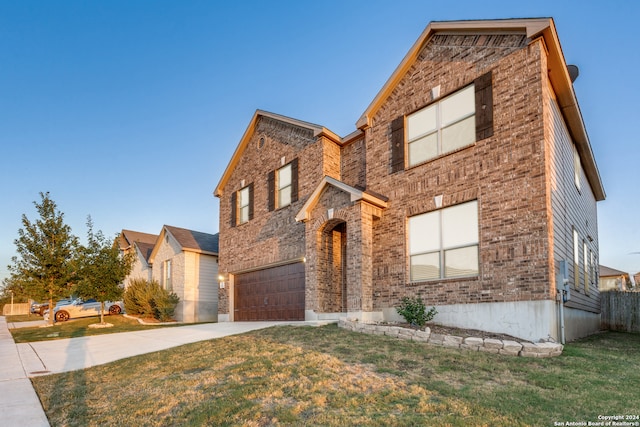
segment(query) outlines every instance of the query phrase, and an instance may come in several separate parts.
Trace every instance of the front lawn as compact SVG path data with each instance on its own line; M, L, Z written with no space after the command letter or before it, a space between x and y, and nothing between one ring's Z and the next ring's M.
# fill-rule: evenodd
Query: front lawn
M5 316L6 322L9 323L14 323L23 322L34 321L43 320L42 316L40 316L36 314L25 314L21 315L9 315Z
M34 327L11 329L10 331L16 343L39 341L87 336L121 332L126 332L142 330L146 330L150 328L165 327L174 325L143 325L133 319L127 318L122 315L109 315L104 317L105 322L113 325L113 327L105 328L89 328L89 324L96 324L100 323L100 317L91 317L76 319L72 319L65 322L57 322L51 327L42 327L38 326Z
M637 395L640 384L640 334L607 333L569 344L561 357L546 359L530 359L450 349L380 336L357 334L330 325L322 328L282 326L231 337L192 344L74 372L33 378L34 385L52 426L118 425L154 426L175 425L319 425L334 426L357 425L422 425L497 426L529 425L550 426L562 422L598 421L598 415L638 415Z

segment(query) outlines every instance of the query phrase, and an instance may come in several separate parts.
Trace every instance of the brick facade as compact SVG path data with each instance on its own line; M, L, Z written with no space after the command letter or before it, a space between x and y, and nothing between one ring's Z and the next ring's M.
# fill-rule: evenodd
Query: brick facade
M220 271L232 274L294 260L305 259L305 307L308 319L324 314L354 313L363 318L380 319L388 317L404 296L417 295L428 305L439 306L535 302L555 304L556 263L570 256L565 246L568 223L560 221L559 210L579 211L572 218L597 258L597 225L593 184L582 170L583 190L577 194L560 191L551 184L573 174L573 160L565 157L573 142L555 137L551 100L556 95L547 74L550 53L543 37L530 37L529 20L521 31L479 30L433 32L399 68L359 122L359 131L344 139L335 138L323 128L262 112L257 114L215 193L220 199ZM397 163L391 123L488 75L492 93L492 129L471 144L412 167ZM416 282L409 280L408 217L475 200L478 205L479 272L472 277ZM266 175L296 157L299 162L299 199L290 206L271 212L267 211ZM230 225L232 194L250 182L254 182L254 218L246 224ZM220 296L220 313L231 313L225 289ZM577 298L572 307L587 310L592 302ZM549 322L549 335L554 335L555 320ZM326 184L325 175L341 182ZM590 299L597 298L597 290L592 290ZM571 197L575 202L559 203ZM579 224L586 215L587 225Z

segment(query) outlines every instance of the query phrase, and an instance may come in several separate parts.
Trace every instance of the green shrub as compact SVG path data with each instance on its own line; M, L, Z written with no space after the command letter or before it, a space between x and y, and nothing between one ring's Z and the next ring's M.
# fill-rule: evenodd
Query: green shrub
M124 304L127 313L137 315L144 317L152 317L161 321L165 321L173 318L179 298L175 293L171 293L161 287L157 281L148 281L141 279L133 279L125 291L124 298Z
M437 313L436 307L432 307L427 313L425 305L419 297L403 297L400 305L397 311L405 320L413 326L416 326L422 328L426 323L434 318Z

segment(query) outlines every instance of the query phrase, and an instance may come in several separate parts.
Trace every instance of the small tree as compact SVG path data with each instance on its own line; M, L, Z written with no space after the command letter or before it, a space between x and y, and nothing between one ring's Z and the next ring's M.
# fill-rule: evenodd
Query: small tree
M19 255L12 257L12 265L7 266L10 272L9 282L16 286L20 286L25 295L38 299L48 299L50 309L49 324L53 324L53 313L54 301L68 294L74 270L73 261L77 246L77 239L71 232L71 228L64 223L64 214L59 211L55 202L50 198L49 193L41 193L41 203L33 202L41 218L32 223L23 213L22 218L23 228L18 230L18 238L14 241Z
M80 279L75 289L77 294L83 298L94 298L101 303L101 323L104 324L105 301L115 301L121 298L123 294L122 282L130 272L133 264L133 253L121 255L116 239L112 240L107 239L101 231L94 232L91 217L88 217L87 224L88 229L87 236L87 244L80 246L78 259L79 275Z

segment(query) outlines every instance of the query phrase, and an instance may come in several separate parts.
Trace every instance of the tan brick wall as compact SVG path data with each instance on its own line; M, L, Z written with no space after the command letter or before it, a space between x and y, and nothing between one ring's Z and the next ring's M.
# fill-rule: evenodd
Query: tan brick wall
M396 306L404 295L419 295L430 305L553 300L554 249L559 252L558 234L566 231L566 225L552 227L557 216L549 186L550 178L559 176L558 168L550 164L551 157L565 152L549 142L549 97L545 48L540 40L531 42L522 35L434 36L373 118L363 137L341 148L327 138L314 139L312 131L269 118L259 119L255 132L220 197L220 272L231 273L306 256L306 309L318 312L379 311ZM433 101L433 88L439 87L441 97L455 91L491 70L493 75L494 135L467 147L397 173L391 173L391 121L416 110ZM434 197L442 195L442 208L477 199L479 210L479 273L477 277L413 283L409 281L407 217L436 210ZM299 200L290 206L273 212L267 212L267 173L280 167L283 155L286 163L299 158ZM388 197L388 208L380 209L362 201L352 202L347 193L329 185L311 211L309 222L296 224L294 218L324 176L331 176L355 187ZM242 180L254 184L254 219L248 223L230 228L230 194L240 189ZM595 200L585 191L580 201L571 205L571 209L586 209L594 224L585 226L584 234L595 232ZM228 313L228 288L220 291L220 313ZM265 138L264 147L258 148L259 138ZM347 254L337 253L345 245ZM347 283L345 296L342 281Z
M545 194L544 134L541 71L542 46L539 42L523 48L523 37L511 36L492 41L492 47L460 46L469 42L457 36L448 36L426 47L415 64L392 93L374 118L372 127L366 130L367 166L367 188L390 198L390 205L375 226L373 284L374 310L397 306L401 297L410 294L420 295L429 305L550 299L549 285L547 208ZM391 174L390 122L400 115L410 113L431 101L431 89L439 85L441 96L453 92L489 70L493 71L494 135L469 147L395 174ZM434 210L436 195L443 195L443 207L477 199L479 207L480 272L478 278L411 283L408 274L407 217Z
M340 178L340 147L324 137L315 138L311 129L299 127L267 117L261 116L258 120L255 131L223 190L220 199L220 272L226 274L260 267L289 260L302 258L305 254L305 225L295 221L295 217L324 175ZM299 164L298 201L286 207L269 212L267 179L268 173L282 166L282 156L285 165L297 157ZM248 222L231 228L230 222L231 208L231 194L241 189L243 179L245 185L254 183L254 219ZM219 290L219 313L229 313L229 287ZM263 146L259 144L261 138L265 138Z

